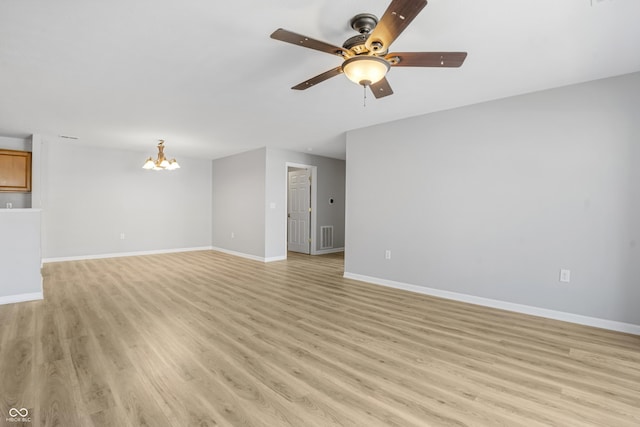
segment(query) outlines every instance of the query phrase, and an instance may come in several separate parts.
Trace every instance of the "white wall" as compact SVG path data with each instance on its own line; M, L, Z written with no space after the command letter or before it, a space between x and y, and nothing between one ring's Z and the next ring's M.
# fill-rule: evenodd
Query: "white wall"
M213 160L212 197L213 211L212 220L212 243L215 248L262 259L264 255L265 217L264 213L265 187L266 149L263 148L219 159Z
M148 171L140 168L150 153L139 153L83 146L81 141L76 142L43 136L41 170L43 218L43 255L44 259L207 247L211 247L211 160L179 158L182 168L175 171ZM125 233L125 240L120 239L120 233ZM152 144L150 150L156 149Z
M352 131L347 134L347 200L346 273L592 317L640 325L640 171L640 73L481 104ZM572 283L562 285L558 280L560 268L572 269ZM383 258L386 249L393 251L391 260Z

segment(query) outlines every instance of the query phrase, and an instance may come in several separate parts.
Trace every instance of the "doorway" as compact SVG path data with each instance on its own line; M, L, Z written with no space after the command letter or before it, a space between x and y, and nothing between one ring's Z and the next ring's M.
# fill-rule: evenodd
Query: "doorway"
M311 218L311 174L309 169L288 167L287 220L287 250L306 254L310 254Z
M286 170L287 174L286 195L286 251L314 255L315 208L314 197L314 179L316 168L315 166L287 163Z

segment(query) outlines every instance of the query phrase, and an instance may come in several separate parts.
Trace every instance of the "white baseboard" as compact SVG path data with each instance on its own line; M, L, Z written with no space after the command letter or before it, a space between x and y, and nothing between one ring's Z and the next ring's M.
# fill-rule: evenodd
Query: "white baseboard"
M340 247L342 248L334 248L328 249L318 250L313 253L313 255L322 255L329 254L333 253L344 252L344 247Z
M38 300L44 300L43 292L36 292L34 293L30 293L14 295L0 297L0 305L16 303L31 301Z
M265 263L287 260L287 256L286 255L271 257L261 257L230 250L216 247L211 248L216 251L217 251L231 255L237 256L248 259ZM343 252L345 248L336 248L334 249L324 250L320 251L316 251L313 255L321 255L338 252Z
M208 250L214 250L210 245L205 247L181 248L148 251L128 252L115 253L92 255L65 257L48 258L42 259L42 263L50 263L70 261L88 260L97 259L137 256L152 255L173 253L197 251Z
M255 261L266 263L284 260L286 260L286 256L271 257L267 257L267 258L235 251L217 247L211 247L212 250L220 252L231 255L236 256Z
M345 278L408 291L468 303L489 307L562 321L632 334L636 335L640 335L640 325L636 325L622 322L614 321L547 309L475 296L431 288L362 275L345 272L344 275Z

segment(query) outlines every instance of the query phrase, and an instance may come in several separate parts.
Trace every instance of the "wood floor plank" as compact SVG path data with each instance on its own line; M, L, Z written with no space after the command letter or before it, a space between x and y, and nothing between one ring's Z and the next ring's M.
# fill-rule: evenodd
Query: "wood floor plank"
M119 408L123 409L130 424L134 426L155 427L160 427L171 426L170 422L161 409L151 394L151 387L148 379L139 374L134 368L130 370L117 372L112 374L111 377L116 385L114 394Z
M0 423L7 419L6 418L10 417L10 409L13 408L19 409L26 408L29 414L33 414L36 406L36 394L34 389L35 351L35 346L33 334L30 337L24 338L5 339L0 356L1 363L0 364Z
M62 339L60 331L58 317L55 312L56 308L53 303L44 301L40 309L40 314L37 318L36 327L37 349L37 356L36 360L38 365L45 363L50 363L64 358L64 353L62 345Z
M26 338L33 337L35 330L35 325L36 319L34 310L41 302L28 302L26 303L17 305L16 310L9 323L9 327L7 333L7 339Z
M139 424L135 424L130 420L128 419L123 407L122 409L118 406L117 406L91 414L90 419L90 423L85 425L92 425L95 427L111 427L115 426L122 427L135 427Z
M19 304L6 304L4 305L0 305L0 352L2 351L2 347L6 340L10 339L9 336L11 330L14 325L12 321L15 317L15 313L18 308Z
M112 391L107 379L108 375L107 366L103 363L101 355L95 343L93 343L91 337L86 335L68 340L70 356L81 391L83 400L90 414L114 407L114 401Z
M56 361L42 363L38 368L38 411L37 418L41 426L45 427L54 426L83 427L90 423L78 392L75 388L72 380L73 376L73 369L67 360L54 360Z
M342 254L311 257L292 253L286 261L266 264L212 251L197 252L54 263L43 266L45 301L0 306L0 426L12 406L29 407L33 426L327 426L332 425L355 426L640 426L640 337L457 302L344 279Z
M225 421L223 416L219 414L211 403L199 393L193 393L192 384L179 376L177 372L167 368L159 370L154 366L139 359L134 358L138 372L148 378L152 388L154 398L169 421L176 426L188 425L201 426L211 426L232 425ZM186 400L184 396L192 396ZM131 350L135 352L141 349Z

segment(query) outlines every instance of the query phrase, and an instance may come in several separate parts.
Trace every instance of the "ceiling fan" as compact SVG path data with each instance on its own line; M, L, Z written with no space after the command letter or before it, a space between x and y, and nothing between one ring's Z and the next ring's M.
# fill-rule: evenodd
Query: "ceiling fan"
M376 98L380 98L394 94L385 76L391 67L460 67L467 56L466 52L388 52L389 47L427 4L427 0L393 0L379 21L375 15L365 13L357 15L351 19L350 24L359 34L350 38L340 47L307 37L281 28L272 33L270 38L339 56L343 59L343 64L292 87L295 90L305 90L332 77L343 73L354 83L370 88Z

